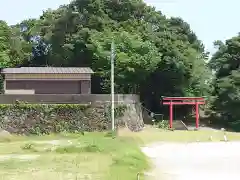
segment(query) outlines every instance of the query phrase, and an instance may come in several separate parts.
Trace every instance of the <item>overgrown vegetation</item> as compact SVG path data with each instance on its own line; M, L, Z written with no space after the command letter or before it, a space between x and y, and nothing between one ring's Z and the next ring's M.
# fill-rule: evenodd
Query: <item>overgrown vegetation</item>
M13 139L8 143L0 143L0 166L1 170L0 175L3 178L25 180L35 179L40 180L44 177L47 177L51 179L65 179L67 180L74 179L78 180L83 179L115 180L129 180L136 179L138 172L143 172L149 168L148 162L144 154L140 150L139 146L133 139L124 137L119 137L115 139L106 136L105 133L87 133L83 136L80 134L62 134L39 137L24 137L20 140L16 141ZM38 158L34 159L22 160L20 159L21 155L29 156L40 155ZM3 155L10 155L14 153L15 156L11 158L3 160L1 159Z

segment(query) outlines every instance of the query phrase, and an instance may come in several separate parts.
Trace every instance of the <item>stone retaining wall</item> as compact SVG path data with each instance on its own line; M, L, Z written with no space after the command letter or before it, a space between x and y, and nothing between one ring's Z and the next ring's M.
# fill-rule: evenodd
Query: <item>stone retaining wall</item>
M111 130L111 112L110 103L102 102L100 103L95 103L90 105L70 104L12 104L0 105L0 128L7 131L11 133L22 134L43 134L56 133L65 131L70 132L98 131ZM126 127L133 131L140 131L144 126L140 106L136 103L116 103L115 116L116 114L116 127Z

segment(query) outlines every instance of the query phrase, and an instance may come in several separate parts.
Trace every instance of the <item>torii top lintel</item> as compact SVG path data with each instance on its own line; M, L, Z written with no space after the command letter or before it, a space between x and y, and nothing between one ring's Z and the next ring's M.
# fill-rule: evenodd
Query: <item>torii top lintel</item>
M202 101L206 100L202 97L163 97L162 99L165 101L173 101L177 100L182 101L187 100L196 101L200 101L198 100Z

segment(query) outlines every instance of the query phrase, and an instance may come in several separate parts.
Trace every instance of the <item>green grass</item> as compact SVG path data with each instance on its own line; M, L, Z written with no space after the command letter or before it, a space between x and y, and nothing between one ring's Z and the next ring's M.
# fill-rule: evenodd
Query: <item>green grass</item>
M79 134L55 134L43 136L11 136L0 138L0 176L2 180L18 179L19 180L44 180L48 179L67 180L135 180L138 172L146 172L149 168L149 163L146 157L140 150L141 145L147 144L158 141L171 142L194 142L198 140L202 142L210 141L210 136L212 136L214 141L223 141L224 132L218 131L165 131L154 128L145 128L142 132L134 133L127 130L119 130L118 137L112 138L112 133L85 133L85 135ZM236 133L226 132L227 136L230 141L236 141L240 140L240 134ZM40 155L36 159L24 160L17 158L20 155ZM15 154L15 158L12 158L3 160L3 156ZM61 144L54 144L48 143L53 140L60 140Z
M127 130L122 130L119 132L120 136L125 137L130 137L140 144L149 144L149 143L162 141L167 142L194 142L198 141L203 142L211 142L210 138L212 135L212 141L217 142L223 141L224 139L224 133L226 133L226 135L229 141L240 141L240 133L230 132L214 131L210 130L190 131L169 131L152 128L148 127L143 130L143 131L135 133L131 132Z
M102 180L129 180L136 179L136 173L145 171L149 167L147 158L145 156L141 151L137 143L132 138L124 137L120 137L114 138L106 136L106 133L86 133L85 135L71 134L64 134L36 137L25 137L13 136L0 142L0 175L1 179L6 180L10 179L27 180L33 179L38 180L52 179L65 180L83 180L87 179ZM12 154L33 155L35 154L40 155L37 159L27 160L22 160L15 158L5 160L1 160L1 156L10 155ZM45 142L58 139L63 142L59 145L54 145ZM72 145L67 140L71 139Z

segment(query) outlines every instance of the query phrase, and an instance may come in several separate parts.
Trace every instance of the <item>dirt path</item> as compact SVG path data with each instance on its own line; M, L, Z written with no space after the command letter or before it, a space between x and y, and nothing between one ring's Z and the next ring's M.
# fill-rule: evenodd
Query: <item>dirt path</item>
M19 154L12 154L10 155L0 155L0 162L3 161L14 159L25 161L28 161L37 159L37 158L41 156L39 155L35 155L27 154L23 155Z
M150 179L175 180L214 180L212 179L220 180L224 180L239 179L240 175L240 142L220 142L216 143L190 143L186 144L174 143L159 143L151 145L142 149L144 153L152 159L154 163L156 169L151 173L154 176Z

